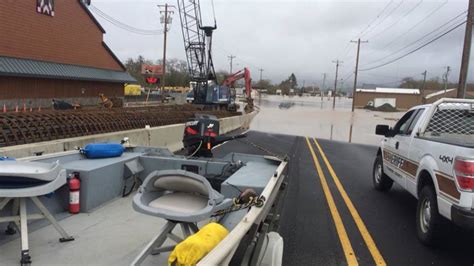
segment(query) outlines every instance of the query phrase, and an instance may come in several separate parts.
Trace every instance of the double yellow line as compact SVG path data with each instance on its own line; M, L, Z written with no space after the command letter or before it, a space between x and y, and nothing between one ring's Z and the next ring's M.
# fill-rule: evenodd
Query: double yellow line
M348 265L358 265L358 262L340 215L329 187L324 173L314 150L309 139L306 136L306 141L313 158L314 163L321 182L322 187L333 219L335 224L336 228ZM353 219L367 247L373 258L376 265L386 265L385 261L379 251L373 239L367 229L363 221L351 200L350 199L321 147L315 138L313 139L314 143L318 149L319 153L327 168Z

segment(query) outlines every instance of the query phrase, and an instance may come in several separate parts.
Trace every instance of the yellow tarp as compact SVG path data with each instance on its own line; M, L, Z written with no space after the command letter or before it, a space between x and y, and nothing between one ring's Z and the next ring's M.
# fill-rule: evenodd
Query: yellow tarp
M223 239L228 235L228 230L220 224L216 223L209 223L203 227L196 233L190 236L181 242L182 243L177 244L173 251L170 255L168 261L169 266L173 265L180 266L191 266L195 265L217 245Z
M141 87L140 85L132 84L127 84L124 88L124 93L126 96L137 95L141 95Z

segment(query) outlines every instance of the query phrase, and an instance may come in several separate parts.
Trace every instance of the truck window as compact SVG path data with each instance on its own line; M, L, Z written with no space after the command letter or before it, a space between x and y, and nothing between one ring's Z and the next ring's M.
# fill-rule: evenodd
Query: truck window
M411 135L415 126L417 123L419 119L424 112L425 109L418 109L416 113L411 120L410 125L406 133L407 135Z
M396 124L393 129L395 133L395 134L399 135L398 134L404 135L408 129L412 116L415 116L415 111L417 110L414 110L407 112Z

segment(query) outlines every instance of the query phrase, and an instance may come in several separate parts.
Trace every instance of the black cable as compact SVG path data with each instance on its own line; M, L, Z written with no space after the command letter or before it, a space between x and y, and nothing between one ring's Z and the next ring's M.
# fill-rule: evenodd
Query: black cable
M385 6L371 22L357 35L352 39L356 39L362 36L363 33L364 35L364 31L368 30L372 25L385 11L391 4L394 0L390 0ZM349 41L344 49L345 52L343 53L344 55L338 57L346 57L350 50L350 44Z
M147 35L158 35L163 34L163 30L148 30L136 28L132 26L126 24L114 18L102 11L96 7L91 5L89 8L92 11L98 16L109 22L115 26L128 31L136 34Z
M98 14L98 15L112 23L125 29L133 31L148 33L154 33L159 31L153 30L147 30L139 29L121 22L121 21L118 20L107 14L101 10L94 6L90 6L90 9Z
M391 4L394 0L392 0L387 3L387 4L382 10L375 18L375 19L370 22L365 29L362 30L355 38L361 37L364 32L365 31L370 28L373 23L380 17Z
M434 42L439 39L458 28L467 22L465 21L461 23L452 28L440 35L439 35L433 39L419 47L403 55L391 60L387 62L373 67L362 69L358 70L361 71L366 71L371 70L382 67L397 61L421 49Z
M351 72L343 78L343 82L344 82L350 78L354 75L354 72Z
M449 2L447 0L433 10L426 16L406 31L399 35L398 35L387 43L382 49L382 50L388 47L395 42L405 35L406 35L418 26L427 20L438 11L445 5Z
M437 27L433 30L425 34L421 37L410 43L406 45L394 52L383 57L373 61L366 64L365 63L366 66L372 64L377 63L377 62L394 55L398 53L415 44L420 42L430 35L447 26L452 22L456 20L461 16L467 12L468 11L466 11L459 14L453 18L448 21Z
M359 36L362 37L366 35L371 32L380 25L389 17L405 2L403 0L393 9L381 20L380 21L379 23L375 25L372 29L361 35Z
M123 23L117 20L98 10L90 9L92 10L99 16L109 22L115 26L133 33L144 35L158 35L163 33L162 31L146 30L138 29Z
M397 20L393 23L386 27L385 28L374 35L373 35L369 38L372 40L378 36L383 35L383 33L387 33L388 31L389 30L401 21L406 17L412 13L417 8L423 3L423 0L420 0L418 3L407 12L403 15Z

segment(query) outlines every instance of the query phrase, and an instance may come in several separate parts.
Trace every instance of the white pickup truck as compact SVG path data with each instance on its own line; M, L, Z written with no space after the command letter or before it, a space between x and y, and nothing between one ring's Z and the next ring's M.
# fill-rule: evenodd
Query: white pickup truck
M380 191L388 191L395 181L418 199L416 222L418 237L422 243L429 245L435 244L442 233L444 217L462 227L474 229L474 100L456 99L442 99L432 104L419 106L410 109L392 128L386 125L377 125L376 134L385 136L378 151L373 170L373 179L374 187Z

